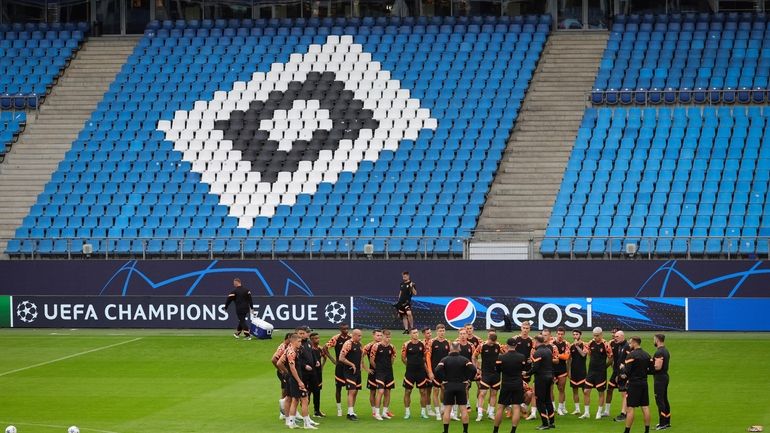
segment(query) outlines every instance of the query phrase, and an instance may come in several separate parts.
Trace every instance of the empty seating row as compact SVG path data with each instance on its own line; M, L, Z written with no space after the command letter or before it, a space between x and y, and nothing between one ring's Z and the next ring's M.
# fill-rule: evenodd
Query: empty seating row
M519 20L477 19L438 22L386 20L379 35L372 32L377 25L348 20L281 27L282 23L219 23L161 24L149 29L91 117L28 216L9 251L19 255L40 244L39 252L61 254L62 238L98 240L97 250L134 255L141 243L102 240L118 235L130 238L144 237L150 229L155 238L151 254L189 252L187 245L201 245L205 236L225 247L234 233L278 239L277 251L285 253L310 237L327 238L324 252L347 252L346 236L357 251L377 237L392 237L388 252L415 252L411 237L442 238L425 243L429 251L457 255L463 243L450 241L467 235L474 227L547 35L548 21L537 17ZM171 237L190 238L182 246ZM244 249L255 252L258 240ZM385 251L385 244L376 244L376 251Z
M684 252L696 255L734 252L724 238L736 238L731 245L741 244L741 253L767 250L759 240L760 232L770 227L770 202L766 201L770 180L770 136L765 134L770 107L722 107L660 109L587 109L552 212L541 250L543 254L601 254L611 251L617 253L625 244L645 242L654 254L665 255Z

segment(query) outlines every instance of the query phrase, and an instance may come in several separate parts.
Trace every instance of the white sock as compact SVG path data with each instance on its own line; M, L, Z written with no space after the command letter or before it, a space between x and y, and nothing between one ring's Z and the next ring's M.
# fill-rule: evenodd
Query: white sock
M343 410L342 409L341 403L337 403L336 406L337 406L337 410L339 411Z
M352 407L348 407L348 415L353 415L354 413L354 408Z
M602 408L600 407L597 412L597 415L601 415L603 412Z
M422 407L421 410L421 415L423 415L423 417L426 413L427 408L426 407Z
M483 413L483 409L484 408L481 407L477 408L477 413L480 415L484 414Z
M532 406L534 407L531 407L531 415L535 415L536 413L536 407Z
M285 411L285 405L284 407L285 402L285 398L281 398L283 399L279 399L279 406L281 410L281 411Z
M312 421L310 417L311 416L308 416L304 417L304 419L305 425L309 425L312 424Z
M410 408L406 407L408 408L405 408L405 415L409 415L410 413Z
M590 405L586 405L584 406L585 410L585 414L589 414L590 412Z
M389 411L388 407L383 407L383 413L388 413Z
M580 411L580 405L579 403L575 403L575 411Z
M372 406L372 413L376 413L378 410L378 408L374 406Z
M377 415L381 414L380 413L380 409L376 407L373 408L373 413L375 413Z
M610 403L606 403L608 404L605 404L604 412L607 413L609 413L611 408L611 404Z

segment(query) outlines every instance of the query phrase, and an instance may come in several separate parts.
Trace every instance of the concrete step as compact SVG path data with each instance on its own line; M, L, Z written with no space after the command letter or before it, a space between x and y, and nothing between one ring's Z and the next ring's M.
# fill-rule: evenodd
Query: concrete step
M550 36L522 106L522 110L512 133L480 218L477 230L490 232L507 231L542 232L547 224L552 209L554 198L560 187L566 165L587 104L587 96L591 89L608 37L608 32L588 33L558 33Z
M90 38L71 62L42 105L34 120L30 119L27 126L0 167L0 255L5 249L5 239L13 236L15 230L27 214L67 151L98 103L133 50L139 38Z

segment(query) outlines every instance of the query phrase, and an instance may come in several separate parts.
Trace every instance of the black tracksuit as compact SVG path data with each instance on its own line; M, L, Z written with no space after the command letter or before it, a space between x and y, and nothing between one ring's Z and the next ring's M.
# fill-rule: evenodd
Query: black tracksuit
M243 286L239 286L232 291L228 296L225 308L229 307L230 303L234 302L236 307L236 313L238 320L238 325L236 329L237 333L243 331L246 335L250 335L250 328L248 318L249 313L252 307L253 303L251 292Z
M535 376L535 392L537 403L537 408L540 414L543 426L555 424L555 416L551 393L551 389L553 381L553 355L551 347L546 344L540 344L532 356L532 366L528 374Z
M660 420L659 425L670 425L671 421L671 412L668 396L668 392L669 378L668 371L670 355L666 347L658 347L653 357L654 359L663 358L663 364L661 370L654 372L654 391L656 403L659 411Z

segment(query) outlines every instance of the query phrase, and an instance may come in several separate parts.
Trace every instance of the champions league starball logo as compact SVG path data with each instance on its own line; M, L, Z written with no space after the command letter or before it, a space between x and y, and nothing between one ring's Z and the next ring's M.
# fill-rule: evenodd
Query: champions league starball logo
M326 305L324 312L326 319L331 323L336 325L341 324L345 320L347 316L346 311L346 307L342 304L336 301L332 301L332 302Z
M293 53L287 63L273 63L269 72L255 72L249 82L235 82L230 91L217 91L211 101L196 101L191 111L177 111L173 120L161 120L157 127L192 166L192 170L201 174L202 181L210 186L210 193L219 195L219 203L228 207L230 216L237 218L239 228L252 228L255 217L273 217L277 205L294 205L299 194L314 194L321 182L335 183L341 172L356 172L361 161L376 161L383 150L396 151L402 139L416 140L420 129L437 129L437 120L396 80L349 35L332 35L323 45L311 44L307 53Z
M18 304L16 310L16 315L22 322L27 323L31 323L35 321L38 316L38 309L37 305L27 300L25 300Z

